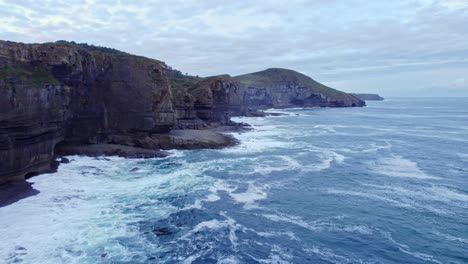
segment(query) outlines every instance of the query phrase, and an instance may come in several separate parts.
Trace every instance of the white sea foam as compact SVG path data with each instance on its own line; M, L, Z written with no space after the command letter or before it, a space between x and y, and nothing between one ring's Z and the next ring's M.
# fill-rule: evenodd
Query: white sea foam
M285 236L292 240L294 240L299 241L300 239L292 232L288 231L286 232L254 232L258 235L264 237L283 237Z
M304 135L304 129L300 129L300 126L294 126L298 129L291 130L291 126L273 122L270 117L266 118L254 118L245 117L241 118L235 118L233 121L249 123L253 129L243 133L233 133L233 135L242 143L232 148L223 149L221 152L237 154L252 154L265 152L277 149L283 149L292 148L298 145L298 141L291 141L290 139L295 137Z
M330 194L349 196L353 196L365 198L374 200L378 200L393 204L400 207L407 208L411 208L414 207L410 204L405 203L394 199L389 198L377 193L374 193L366 191L362 191L342 190L333 188L329 188L325 190L325 191Z
M274 214L263 214L262 216L272 221L279 222L284 222L296 225L309 230L318 232L323 230L339 232L356 233L364 235L370 235L374 232L372 229L366 226L362 225L353 225L338 223L334 220L340 220L340 217L331 218L319 219L309 223L305 221L301 218L296 216L292 216L278 213Z
M147 252L157 252L157 245L145 242L138 230L131 225L149 215L163 218L180 209L169 202L164 202L165 198L202 190L211 184L211 180L200 175L203 170L189 163L184 163L176 170L168 172L152 169L152 160L130 160L114 157L104 159L70 156L71 163L61 165L57 173L40 175L29 179L40 193L0 209L0 232L3 236L0 240L0 261L13 261L20 258L26 263L74 263L93 262L104 253L109 257L118 256L121 261L130 261L135 254ZM131 252L117 241L122 237L132 238L137 249ZM129 213L133 207L150 203L157 204L159 206L139 207L140 214ZM155 160L159 164L163 162L176 162L168 158ZM88 255L89 249L97 255ZM132 172L129 168L142 168ZM211 201L215 197L206 197ZM19 251L15 248L25 248Z
M466 161L468 161L468 154L466 153L458 153L457 155L462 159Z
M451 235L438 232L435 232L435 234L446 239L446 240L460 242L458 243L468 244L468 238L463 238Z
M249 209L253 208L257 208L258 207L254 204L258 201L263 200L267 198L267 193L265 192L265 188L266 186L261 187L256 185L252 182L250 182L249 181L247 190L244 192L236 193L238 192L230 192L229 194L236 202L244 204L244 208Z
M398 186L386 186L370 184L365 184L362 186L370 187L372 191L377 192L382 195L383 194L396 197L405 198L410 201L434 201L448 203L451 205L455 205L454 203L461 205L468 205L468 194L463 193L447 187L438 185L422 186L415 186L411 188Z
M271 156L266 158L268 159L264 161L266 162L257 163L254 169L254 173L258 173L264 175L277 171L290 171L298 169L299 169L303 166L296 160L288 156L281 156L275 155L277 156ZM277 158L274 160L270 159L272 158Z
M227 235L230 242L233 247L237 247L238 243L238 238L235 232L244 232L248 229L243 226L239 224L231 217L227 216L225 212L220 212L221 216L223 216L226 220L219 220L215 219L204 221L198 224L191 230L178 239L191 241L193 236L204 230L212 230L227 229L228 233Z
M375 143L371 143L369 148L365 149L360 152L364 153L370 153L378 151L384 149L390 149L392 146L393 145L388 142L387 141L385 145L379 145Z
M439 199L439 200L448 202L449 201L457 201L461 202L468 203L468 194L459 192L449 188L440 186L433 186L428 189L429 194L428 197L430 198L434 198Z
M192 261L194 261L201 257L202 256L202 252L200 251L184 259L181 259L183 264L190 264L194 262Z
M306 252L316 255L320 258L328 262L333 263L352 263L351 260L346 257L339 255L328 249L317 247L319 246L314 246L314 247L306 249ZM361 261L359 261L359 263L364 263Z
M317 227L308 223L299 217L292 216L281 214L263 214L262 216L272 221L279 222L285 222L289 223L308 229L313 231L317 231L321 229Z
M320 148L314 148L308 147L306 152L300 152L296 154L300 156L305 156L316 155L319 157L320 161L316 163L311 162L307 164L302 164L302 171L320 171L325 170L330 168L334 162L337 164L342 164L347 157L334 151L328 149Z
M267 194L266 190L270 188L268 184L259 185L252 181L246 182L247 186L246 191L239 191L239 187L236 185L223 180L217 180L209 189L210 192L204 198L196 200L194 204L187 207L184 209L189 209L194 208L201 209L204 202L213 202L217 201L221 198L218 192L224 192L230 197L237 203L243 204L245 209L252 209L259 208L256 202L266 199L268 195Z
M233 256L229 256L221 258L219 258L217 263L222 264L234 264L241 263L237 257Z
M273 244L271 252L268 258L269 259L257 259L253 258L260 263L273 264L290 264L293 257L291 253L287 252L278 246Z
M332 194L339 195L360 197L373 200L382 201L393 205L399 207L412 209L420 211L429 211L436 214L442 215L446 215L454 213L449 209L455 206L463 208L468 208L468 195L466 194L444 186L433 185L425 186L414 186L410 187L406 186L390 185L362 184L362 186L355 189L357 190L342 190L334 188L325 189L325 192ZM440 203L445 203L447 206L440 207Z
M390 157L384 158L380 158L377 163L372 169L373 172L383 175L394 177L412 178L419 179L439 179L441 178L429 175L419 168L417 163L401 156L396 155Z

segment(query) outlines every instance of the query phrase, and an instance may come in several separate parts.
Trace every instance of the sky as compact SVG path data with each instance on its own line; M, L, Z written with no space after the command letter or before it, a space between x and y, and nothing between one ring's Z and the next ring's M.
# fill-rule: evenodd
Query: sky
M0 39L30 43L37 43L66 40L115 48L127 52L161 60L185 73L202 76L229 74L233 76L274 67L293 69L329 86L343 91L378 93L384 96L468 96L468 0L448 0L444 1L424 0L378 1L362 0L274 0L256 1L188 0L154 1L76 0L72 1L56 0L0 0Z

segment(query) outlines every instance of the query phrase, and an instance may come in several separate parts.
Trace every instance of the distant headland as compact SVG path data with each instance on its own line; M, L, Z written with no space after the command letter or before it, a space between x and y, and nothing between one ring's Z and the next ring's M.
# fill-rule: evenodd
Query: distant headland
M358 98L365 101L383 101L384 99L384 98L377 94L361 93L353 93L351 94Z

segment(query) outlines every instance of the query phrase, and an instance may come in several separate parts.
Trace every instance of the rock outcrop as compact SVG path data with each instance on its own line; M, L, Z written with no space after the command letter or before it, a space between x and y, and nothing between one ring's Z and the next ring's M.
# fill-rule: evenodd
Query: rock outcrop
M174 95L174 106L179 128L187 129L196 129L205 128L216 124L220 124L224 125L231 124L230 117L239 114L243 108L240 84L228 75L215 76L203 78L195 78L187 80L184 85L173 85ZM177 79L172 82L177 84Z
M47 171L53 158L55 145L60 142L78 143L82 144L109 143L120 144L119 139L131 135L163 132L167 132L176 124L175 113L172 108L172 97L169 80L166 73L166 65L159 61L131 55L125 53L88 50L77 45L68 43L28 44L0 41L0 182L13 179L21 179L30 173Z
M112 49L62 41L54 43L28 44L0 41L0 183L23 178L30 174L43 172L49 170L56 150L66 154L111 154L140 157L157 157L167 155L157 149L184 148L213 148L235 144L235 139L217 132L196 130L220 126L221 130L244 127L231 121L230 116L258 114L257 110L274 107L349 106L363 106L364 102L351 95L327 87L302 74L289 70L275 69L234 77L224 75L202 78L182 74L160 61L132 55Z
M383 101L384 99L384 98L377 94L368 94L356 93L352 93L352 95L362 100L367 101Z

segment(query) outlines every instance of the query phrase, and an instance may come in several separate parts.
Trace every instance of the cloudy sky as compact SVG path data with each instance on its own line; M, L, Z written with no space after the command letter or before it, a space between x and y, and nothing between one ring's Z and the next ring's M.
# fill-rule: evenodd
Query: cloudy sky
M468 96L468 0L448 0L444 1L422 0L390 1L348 0L229 1L213 0L130 1L90 0L57 1L49 0L0 0L0 39L24 42L47 42L62 39L111 47L132 53L162 60L173 67L190 74L204 76L226 73L233 75L262 70L271 67L289 68L302 72L323 83L341 90L359 92L375 92L387 96Z

